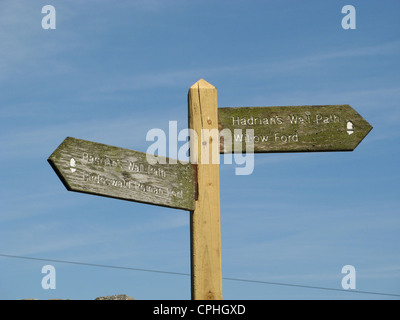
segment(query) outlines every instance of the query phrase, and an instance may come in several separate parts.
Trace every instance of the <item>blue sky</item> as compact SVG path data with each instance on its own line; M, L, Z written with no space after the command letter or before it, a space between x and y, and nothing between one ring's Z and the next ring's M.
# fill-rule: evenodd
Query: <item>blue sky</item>
M63 260L183 273L190 273L189 213L185 211L68 192L46 161L65 137L69 136L145 152L151 143L146 141L146 133L153 128L168 129L168 121L178 121L179 130L187 126L187 93L190 86L202 77L218 88L219 107L330 104L351 104L374 128L354 152L281 154L256 154L254 174L236 177L233 165L220 165L222 255L223 277L341 289L342 266L355 266L357 290L400 294L400 217L399 213L400 99L400 26L398 1L250 1L238 0L190 1L172 0L112 1L0 0L0 254ZM124 293L137 299L190 299L190 278L186 276L0 257L0 299L49 298L91 299L99 296ZM224 299L399 299L394 297L223 280ZM56 290L43 290L41 269L46 263L56 267ZM49 3L56 8L56 30L43 30L41 8ZM356 30L344 30L341 25L343 5L356 7Z

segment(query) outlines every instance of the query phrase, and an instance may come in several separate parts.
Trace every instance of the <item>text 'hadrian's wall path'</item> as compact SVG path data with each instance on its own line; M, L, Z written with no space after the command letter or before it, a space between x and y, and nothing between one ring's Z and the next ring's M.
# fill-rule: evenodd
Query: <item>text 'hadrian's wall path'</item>
M327 105L325 106L296 106L274 107L251 107L229 108L218 108L219 118L219 127L221 138L220 153L228 153L238 149L237 145L242 144L242 150L245 150L245 143L254 142L254 152L301 152L324 151L353 151L373 127L366 121L349 105ZM253 135L245 131L253 128ZM223 132L229 128L226 135Z

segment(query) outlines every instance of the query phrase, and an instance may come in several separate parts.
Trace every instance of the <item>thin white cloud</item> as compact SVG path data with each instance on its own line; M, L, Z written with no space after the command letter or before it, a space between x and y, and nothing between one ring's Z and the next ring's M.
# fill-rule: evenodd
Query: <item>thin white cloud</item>
M22 156L28 158L49 156L62 141L68 136L123 147L131 146L137 150L145 148L148 144L145 140L147 130L149 130L149 126L145 120L133 117L129 117L110 119L95 119L81 122L77 121L58 124L49 124L21 130L20 128L15 129L11 128L0 135L0 144L2 152L2 162L7 158ZM133 128L135 128L135 134L130 134Z
M331 63L334 59L343 59L349 63L354 58L378 56L383 55L395 55L400 53L400 41L394 41L352 49L330 48L315 54L308 54L298 57L286 57L278 60L259 63L222 65L223 66L211 66L170 71L162 71L155 73L148 73L132 75L119 74L107 78L107 84L96 86L90 94L90 96L97 94L103 95L110 94L117 92L159 88L164 87L173 87L185 85L189 86L200 78L205 77L215 78L231 76L239 76L250 78L255 74L257 77L264 76L268 78L279 76L286 75L306 69L314 68L318 68L323 64ZM373 93L369 91L359 92L352 92L354 96L358 94L377 94L385 91L394 92L397 88L386 88L376 88ZM313 100L316 101L315 92L313 92ZM296 96L296 92L291 91L291 94ZM310 94L307 91L306 95L310 98ZM340 100L345 99L342 94ZM254 101L258 97L251 99ZM349 93L343 95L351 95Z
M1 245L0 251L5 252L11 252L15 255L29 256L40 255L44 257L48 257L55 252L61 255L70 254L72 249L78 256L82 250L84 251L90 247L113 247L118 243L118 250L112 254L124 255L129 245L130 251L136 247L142 248L145 246L151 245L147 239L145 244L140 241L135 242L135 239L142 239L144 234L146 239L153 234L165 235L172 230L185 230L189 228L189 219L187 215L181 214L175 214L142 221L137 221L131 225L109 224L97 223L95 219L90 225L82 227L78 226L72 227L67 221L68 229L64 223L65 213L61 213L60 219L38 219L37 222L31 219L32 223L14 228L12 234L8 231L4 231L3 236L12 238L17 234L19 239L18 244L8 243L7 246ZM97 260L110 259L110 252L101 250L91 258ZM90 262L94 260L85 259L85 262ZM157 242L159 239L154 239L151 243ZM23 249L19 244L24 243Z

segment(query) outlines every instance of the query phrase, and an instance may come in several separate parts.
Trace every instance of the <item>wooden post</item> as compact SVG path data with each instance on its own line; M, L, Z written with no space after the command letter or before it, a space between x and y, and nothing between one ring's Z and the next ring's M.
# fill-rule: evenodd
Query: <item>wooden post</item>
M189 128L196 132L197 139L191 135L190 140L191 160L197 159L197 194L194 211L191 211L191 287L193 300L222 300L221 236L220 223L219 156L217 160L213 149L218 143L218 124L217 91L215 87L202 79L190 87L188 95L189 119Z

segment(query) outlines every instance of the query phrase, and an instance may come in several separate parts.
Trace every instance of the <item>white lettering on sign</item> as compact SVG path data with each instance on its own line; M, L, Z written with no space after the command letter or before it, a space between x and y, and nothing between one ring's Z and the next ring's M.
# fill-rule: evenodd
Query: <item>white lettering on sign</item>
M134 180L130 180L121 178L121 179L112 178L102 175L95 173L83 173L83 180L86 182L90 182L95 183L101 185L109 186L118 188L122 188L149 193L155 193L153 194L163 195L172 198L179 198L183 199L183 190L174 190L171 188L163 188L144 183L139 182Z
M101 165L108 166L117 167L115 166L120 166L120 160L116 159L112 159L108 157L102 157L84 152L82 158L83 161L89 164Z
M82 160L83 160L85 164L91 164L100 166L104 166L117 167L124 168L132 172L137 173L143 173L147 174L161 177L166 178L166 171L161 168L153 166L149 164L128 160L115 159L105 156L101 157L90 153L84 152L82 156ZM71 158L71 167L75 167L75 160ZM74 164L73 166L72 161Z
M322 124L339 123L340 121L340 117L335 114L325 115L317 114L315 118L315 123L318 125Z
M278 116L278 115L270 117L261 117L251 116L248 118L242 118L238 116L236 117L232 117L232 125L239 126L257 126L272 125L293 124L291 125L324 124L336 123L340 122L340 116L336 114L317 114L313 117L310 112L307 111L303 114L291 114L285 117Z
M142 163L136 163L132 161L128 161L129 165L128 166L128 170L131 171L138 173L146 173L150 175L153 175L165 178L166 176L166 171L160 168L157 168L151 165Z
M289 115L288 117L290 124L310 124L311 122L311 116L310 112L305 112L305 115Z
M283 124L283 120L282 118L278 116L274 116L269 118L265 117L261 118L262 117L256 117L252 116L249 118L242 118L238 117L232 117L232 124L235 125L247 125L245 126L262 125Z
M276 142L280 142L285 144L286 143L294 142L298 142L298 134L288 135L282 135L278 133L275 133L274 136L274 141Z
M247 142L245 143L252 142L267 142L269 138L268 136L262 135L262 136L246 134L239 133L235 134L234 132L234 142Z

